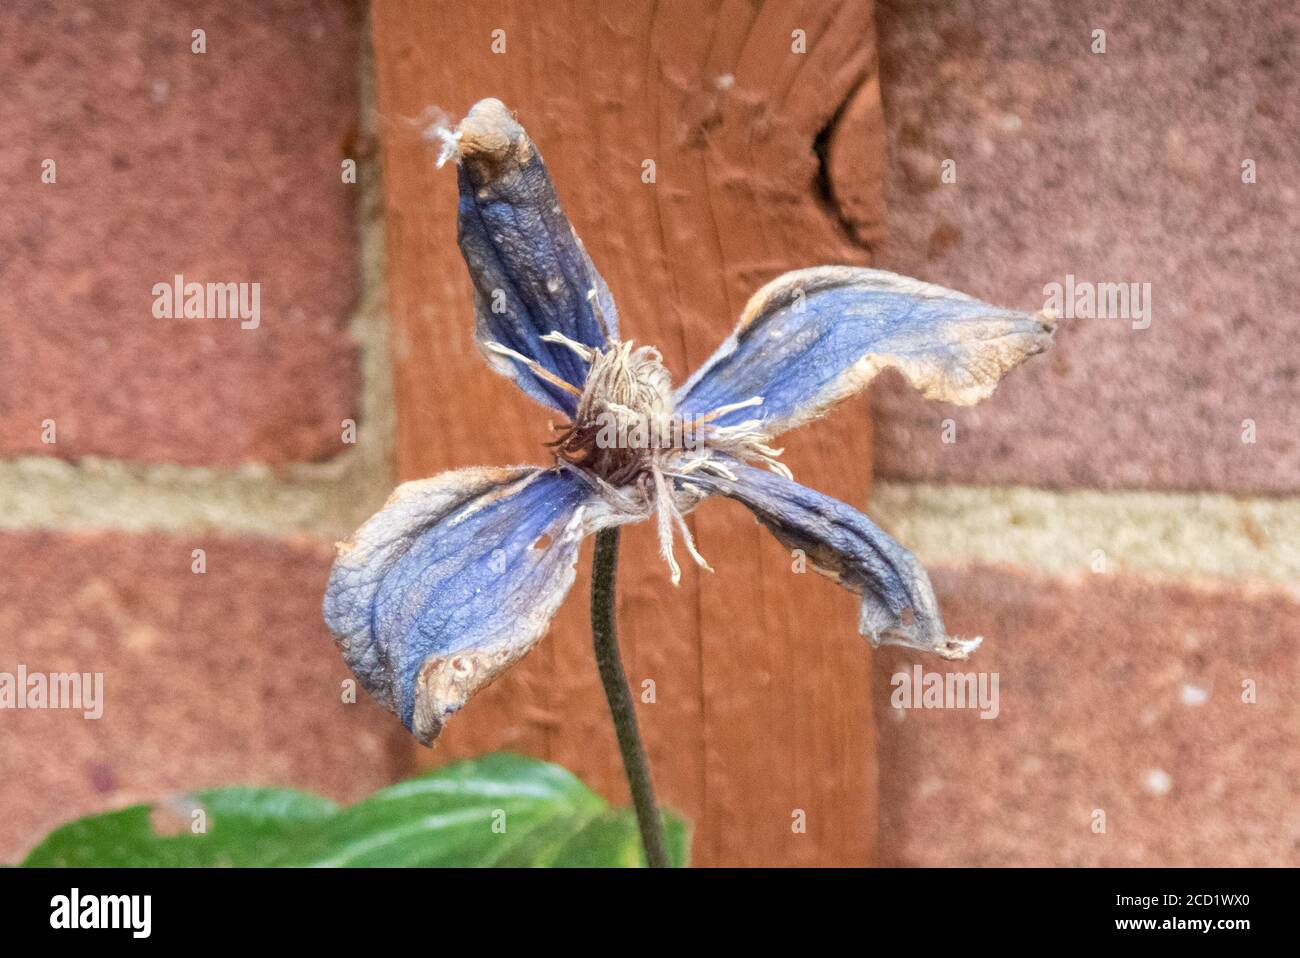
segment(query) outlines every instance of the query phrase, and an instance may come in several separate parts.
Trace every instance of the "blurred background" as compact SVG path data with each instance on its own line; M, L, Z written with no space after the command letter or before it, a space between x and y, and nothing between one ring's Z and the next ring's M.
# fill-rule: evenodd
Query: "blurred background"
M1300 276L1295 269L1300 211L1300 13L1292 2L1110 3L1057 0L476 4L377 1L9 0L0 10L0 669L104 673L104 712L0 710L0 862L16 861L52 826L86 813L218 783L288 784L352 801L431 762L505 748L555 759L620 801L623 787L585 632L585 572L543 647L457 718L436 752L419 749L387 712L344 694L348 675L319 616L333 545L379 505L394 483L454 466L542 460L547 418L481 365L472 348L469 285L454 244L455 180L420 133L434 104L457 118L480 96L504 98L544 152L567 210L620 303L625 336L657 344L680 380L726 335L751 291L782 271L829 261L876 265L1020 309L1043 309L1051 284L1138 284L1141 313L1064 316L1052 350L1011 374L992 399L970 410L927 403L892 374L788 446L798 478L860 506L928 564L950 633L987 637L970 663L942 663L893 648L870 654L855 630L853 599L815 576L803 576L741 509L709 502L691 521L718 574L670 590L646 529L627 536L621 604L630 680L658 691L640 706L661 795L695 822L698 864L1073 865L1300 865L1300 438ZM914 668L998 674L999 714L893 707L891 678ZM260 284L259 320L159 318L153 289L176 278Z

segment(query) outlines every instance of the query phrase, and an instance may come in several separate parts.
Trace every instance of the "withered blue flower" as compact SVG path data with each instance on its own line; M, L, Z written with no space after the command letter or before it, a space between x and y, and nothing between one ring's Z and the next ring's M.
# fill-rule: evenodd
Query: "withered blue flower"
M459 185L459 243L475 289L478 342L489 365L568 420L553 443L554 465L461 469L399 486L382 509L341 545L327 588L323 616L363 686L425 744L433 742L449 716L539 641L573 582L581 540L600 529L653 518L673 582L680 577L673 550L675 532L694 561L707 568L682 517L710 494L741 501L787 548L803 550L812 566L862 597L858 630L874 646L891 643L962 659L979 643L947 636L927 574L913 555L853 508L794 482L772 438L819 416L891 366L930 398L967 406L988 397L1004 373L1051 343L1052 319L998 308L947 289L879 270L832 265L786 273L754 293L735 329L703 366L675 390L657 350L621 339L614 301L565 215L537 148L500 101L487 98L446 136L445 155L456 160Z

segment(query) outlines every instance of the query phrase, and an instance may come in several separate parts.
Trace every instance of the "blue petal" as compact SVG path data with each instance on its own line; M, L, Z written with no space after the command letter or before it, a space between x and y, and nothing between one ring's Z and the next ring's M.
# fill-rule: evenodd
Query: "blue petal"
M532 360L577 389L586 381L587 365L576 353L561 344L543 342L541 336L554 331L585 345L599 347L617 337L617 317L613 300L560 206L553 183L534 144L500 101L490 98L477 103L458 127L459 243L475 287L478 341L496 341ZM532 397L572 415L577 397L514 361L489 353L489 364L514 380ZM594 289L598 311L589 297Z
M991 306L956 292L884 271L849 267L819 267L785 274L758 291L750 300L735 331L677 393L678 410L684 415L701 415L725 405L761 396L762 406L735 410L716 419L720 426L760 417L771 436L822 414L835 403L864 387L883 367L895 367L929 398L968 406L989 396L1004 373L1050 344L1053 320L1045 315L1032 315Z
M787 548L802 550L810 566L862 596L858 631L874 646L893 644L935 653L947 658L964 658L982 641L954 639L946 634L929 579L916 557L852 507L771 472L728 459L724 464L736 476L734 480L700 470L689 475L688 483L744 503Z
M511 663L524 655L543 635L573 581L580 542L590 527L587 485L573 473L527 467L463 469L399 486L383 509L364 524L348 543L341 544L324 599L324 616L349 665L365 688L427 745L436 737L447 717Z

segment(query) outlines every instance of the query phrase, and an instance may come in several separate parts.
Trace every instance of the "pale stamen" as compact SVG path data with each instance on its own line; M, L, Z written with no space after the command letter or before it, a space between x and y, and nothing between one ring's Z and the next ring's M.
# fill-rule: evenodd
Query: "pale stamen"
M734 482L739 481L737 476L723 462L711 458L706 454L697 458L690 459L675 471L667 474L676 477L688 477L697 471L717 475Z
M597 354L597 350L580 342L571 339L556 330L541 336L542 341L564 345L570 349L586 362L591 363Z
M507 357L526 366L537 376L570 393L575 396L581 397L583 392L549 371L532 359L496 341L485 341L484 346L491 351Z
M680 585L681 571L673 552L672 516L674 509L670 493L661 471L657 465L651 468L654 482L657 516L657 527L661 556L669 567L673 586Z
M697 550L690 530L679 510L673 507L673 515L677 525L683 537L684 543L689 553L697 564L711 573L715 571L712 567Z
M699 422L704 423L710 422L726 414L739 409L761 405L764 397L756 396L747 400L726 405L719 407L700 417Z
M591 307L595 319L599 328L609 337L610 331L602 306L599 300L598 291L594 286L587 291L586 297ZM580 239L578 244L582 245Z
M710 447L742 459L755 459L764 463L769 469L787 479L793 479L792 473L778 458L785 451L768 445L770 437L764 430L762 420L753 419L732 426L714 427L708 434L707 443Z

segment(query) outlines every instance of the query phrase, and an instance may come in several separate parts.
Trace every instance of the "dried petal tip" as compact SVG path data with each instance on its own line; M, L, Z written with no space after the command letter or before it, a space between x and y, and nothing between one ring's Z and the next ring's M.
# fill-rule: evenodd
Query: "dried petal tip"
M440 169L448 160L457 156L459 135L451 120L445 112L436 106L428 106L412 123L421 130L421 135L425 140L440 144L436 165Z
M942 647L932 650L943 658L950 660L966 660L973 651L980 646L983 640L983 636L977 636L970 640L951 637L946 637L945 643Z
M420 743L429 748L433 745L450 716L462 708L475 691L489 684L507 667L529 650L525 648L504 648L489 654L464 652L448 656L432 656L424 661L418 672L415 704L410 729Z
M526 160L532 150L523 127L517 122L503 103L494 97L477 101L456 130L458 156L462 159L481 160L494 166L503 164L513 158L517 163Z

